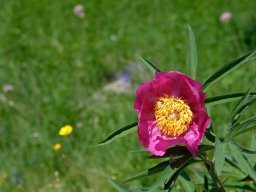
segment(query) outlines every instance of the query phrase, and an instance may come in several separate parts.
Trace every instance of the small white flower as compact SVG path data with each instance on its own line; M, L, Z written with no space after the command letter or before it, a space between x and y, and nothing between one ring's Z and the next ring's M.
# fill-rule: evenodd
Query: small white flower
M219 19L222 23L226 23L230 21L232 17L232 14L229 12L224 12L220 15Z
M74 7L74 12L78 17L83 18L85 15L84 9L83 5L79 4Z
M3 92L7 93L8 92L12 92L13 90L13 86L10 84L4 84L2 89L3 91Z

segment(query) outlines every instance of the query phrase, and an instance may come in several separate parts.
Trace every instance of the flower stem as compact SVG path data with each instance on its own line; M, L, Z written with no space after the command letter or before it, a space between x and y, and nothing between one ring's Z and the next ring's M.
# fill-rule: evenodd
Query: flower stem
M220 180L215 171L213 162L206 159L205 157L201 156L201 158L202 158L207 169L209 173L212 178L214 184L218 192L225 192L224 186L222 184Z

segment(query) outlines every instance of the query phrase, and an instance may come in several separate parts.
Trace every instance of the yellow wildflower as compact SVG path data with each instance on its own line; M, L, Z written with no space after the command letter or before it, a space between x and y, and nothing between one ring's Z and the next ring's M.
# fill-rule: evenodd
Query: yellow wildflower
M56 143L53 147L53 149L57 151L61 149L61 147L62 147L60 143Z
M59 135L62 136L67 136L73 131L73 127L69 125L67 125L63 127L59 130Z

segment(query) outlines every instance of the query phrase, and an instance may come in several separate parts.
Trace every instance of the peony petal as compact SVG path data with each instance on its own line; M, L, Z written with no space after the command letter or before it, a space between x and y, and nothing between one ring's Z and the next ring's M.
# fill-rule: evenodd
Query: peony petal
M199 82L195 80L194 80L187 76L177 71L172 71L170 72L164 72L158 73L156 77L158 77L170 79L179 79L177 80L182 79L186 79L191 86L195 88L193 89L200 90L202 88L202 84Z
M190 128L188 132L184 135L184 141L186 146L193 156L196 156L197 155L198 147L202 140L201 135L198 128L198 125L194 124L196 123L193 123Z
M136 97L135 101L134 106L135 111L139 112L141 109L142 102L143 103L147 104L146 105L150 103L154 102L155 98L153 94L152 96L152 86L151 88L152 81L147 82L143 83L140 87L137 88L136 93Z
M198 124L200 135L200 136L202 139L207 128L210 124L211 123L211 119L207 114L205 110L206 109L201 109L201 110L198 114L199 118L198 119L197 125Z
M182 139L178 139L173 137L166 137L163 135L161 133L157 127L155 122L154 121L151 125L151 130L148 142L148 145L144 147L153 154L157 156L163 156L165 153L167 149L170 145L175 145L180 144L183 142Z

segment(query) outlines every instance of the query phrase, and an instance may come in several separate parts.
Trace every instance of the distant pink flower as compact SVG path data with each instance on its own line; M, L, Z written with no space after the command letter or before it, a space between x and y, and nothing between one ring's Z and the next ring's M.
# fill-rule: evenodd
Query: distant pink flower
M10 84L6 84L4 85L3 86L3 92L7 93L8 92L12 92L13 90L13 86Z
M155 155L160 156L164 155L168 147L172 145L185 144L189 151L195 156L197 155L198 147L202 141L205 131L211 120L207 113L204 105L204 101L206 97L206 94L199 90L202 88L202 84L178 72L174 71L172 72L160 72L156 74L155 79L144 83L136 90L136 100L134 106L135 109L138 113L138 134L141 144L148 150Z
M224 12L220 15L219 20L224 23L225 23L230 21L232 17L232 14L229 12Z
M85 15L84 9L83 5L79 4L74 7L74 12L78 17L83 18Z

